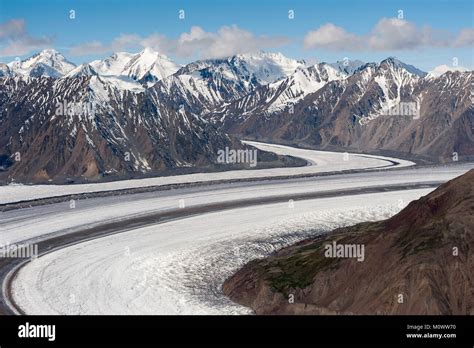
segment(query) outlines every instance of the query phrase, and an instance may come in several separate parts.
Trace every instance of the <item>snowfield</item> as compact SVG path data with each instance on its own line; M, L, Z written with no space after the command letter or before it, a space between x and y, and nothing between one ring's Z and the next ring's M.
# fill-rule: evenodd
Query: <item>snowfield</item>
M248 141L247 143L262 150L276 153L282 155L288 155L302 158L308 161L310 165L303 167L245 170L238 170L215 173L203 173L151 178L119 181L103 183L68 185L26 185L12 184L5 186L0 186L0 204L57 196L76 194L87 192L95 192L164 185L223 180L266 178L285 176L308 175L312 174L345 170L384 168L393 168L391 161L399 163L395 167L405 167L414 165L413 162L386 157L355 154L344 155L343 153L309 150L293 148L288 146L268 144Z

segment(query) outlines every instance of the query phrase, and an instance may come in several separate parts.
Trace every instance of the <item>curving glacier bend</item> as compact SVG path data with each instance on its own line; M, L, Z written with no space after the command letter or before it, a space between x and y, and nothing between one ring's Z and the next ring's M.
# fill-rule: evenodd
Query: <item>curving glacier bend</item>
M246 314L248 310L232 303L221 293L220 286L224 280L246 262L254 258L261 257L283 246L314 234L327 232L334 228L363 221L387 218L399 210L399 200L403 198L407 202L429 192L429 188L407 192L397 192L294 202L269 205L258 206L201 215L180 220L138 229L78 244L44 255L21 269L13 283L13 296L16 303L28 314Z
M435 168L408 168L395 171L383 171L315 177L227 184L81 200L71 209L67 202L3 212L0 242L34 242L100 225L106 222L126 220L158 211L179 210L182 202L186 207L266 197L298 195L309 192L335 192L334 197L287 201L268 204L256 204L214 212L210 211L81 242L43 255L22 267L13 279L12 290L14 303L28 314L213 314L250 313L247 309L234 304L221 294L220 287L225 278L250 259L263 256L283 246L314 234L324 233L338 227L364 221L381 219L393 215L411 201L431 191L432 187L399 191L355 194L347 191L352 188L369 188L411 183L428 184L446 181L472 168L472 163ZM267 144L276 152L302 157L322 163L317 152ZM337 154L339 161L334 158L328 164L334 167L342 164L342 154Z

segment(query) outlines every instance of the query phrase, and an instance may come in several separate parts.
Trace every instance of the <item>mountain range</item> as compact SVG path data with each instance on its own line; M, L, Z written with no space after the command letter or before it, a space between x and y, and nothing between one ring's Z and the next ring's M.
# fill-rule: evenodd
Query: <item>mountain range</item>
M319 64L299 71L284 79L262 87L250 94L213 112L211 118L220 124L224 130L242 137L306 146L311 145L321 149L346 150L365 152L394 152L403 155L424 157L436 162L451 162L454 152L459 157L470 159L474 154L474 111L470 97L473 72L449 71L436 78L390 57L378 64L367 63L348 75L325 64ZM395 112L400 104L405 110Z
M310 64L286 57L279 53L242 54L220 59L200 60L181 66L162 54L147 48L138 53L117 52L106 58L76 66L55 50L47 49L25 60L0 65L0 166L4 179L22 181L44 181L67 177L99 179L106 175L121 175L137 173L155 174L171 169L213 167L216 163L217 151L227 146L243 147L238 138L255 139L322 149L394 154L434 162L452 161L455 152L458 160L474 159L474 113L470 95L473 72L444 69L429 74L393 58L388 58L379 63L366 63L358 61Z

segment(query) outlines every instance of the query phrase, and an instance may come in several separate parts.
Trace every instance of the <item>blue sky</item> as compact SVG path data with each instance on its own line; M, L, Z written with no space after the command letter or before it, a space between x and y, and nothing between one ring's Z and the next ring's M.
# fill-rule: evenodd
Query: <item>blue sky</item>
M144 45L151 46L181 63L185 63L197 59L260 49L267 51L279 51L287 56L310 61L332 61L341 60L345 57L367 61L379 61L389 56L394 56L427 71L440 64L452 65L455 57L460 66L473 69L473 0L405 0L391 1L361 0L294 0L290 1L210 0L167 1L159 0L94 0L0 0L0 61L11 61L16 57L25 58L45 47L55 48L76 64L104 57L115 50L139 51ZM182 8L185 12L185 20L180 19L178 15ZM294 10L294 19L288 19L288 10ZM75 19L69 18L71 8L75 11Z

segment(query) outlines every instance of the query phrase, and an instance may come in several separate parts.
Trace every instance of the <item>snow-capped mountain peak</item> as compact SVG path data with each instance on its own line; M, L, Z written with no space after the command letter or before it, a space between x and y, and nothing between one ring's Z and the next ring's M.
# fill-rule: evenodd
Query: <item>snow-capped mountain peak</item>
M135 80L144 80L149 84L155 82L171 75L178 71L181 66L172 61L167 57L147 47L137 54L133 56L125 66L122 74L130 77Z
M331 81L342 80L348 76L345 73L340 71L329 64L323 63L319 63L308 67L299 69L285 79L276 82L269 85L271 90L274 89L274 95L270 98L266 98L272 100L271 104L268 107L268 112L272 113L273 112L284 109L302 99L309 94L317 91Z
M133 53L123 52L115 52L110 56L102 60L95 60L90 63L91 66L98 74L106 76L116 76L121 75L126 65L134 55Z
M15 73L24 76L32 77L47 76L57 78L66 74L70 71L75 68L75 64L70 62L59 52L53 49L45 49L39 53L23 61L14 61L8 64L9 68Z
M415 75L419 77L424 77L428 74L425 72L420 70L412 65L407 64L393 57L389 57L381 62L379 66L382 68L393 69L403 69L410 73L410 74Z
M305 62L286 57L280 53L270 53L261 52L257 53L248 53L231 56L226 58L202 60L190 63L178 71L177 75L191 75L197 78L205 78L221 76L223 78L234 81L242 81L245 85L254 86L267 84L288 76L295 72L296 70L305 66Z
M268 116L291 109L295 105L309 95L316 92L332 81L344 80L348 76L325 63L320 63L298 69L287 77L281 79L268 84L259 86L255 90L244 97L227 104L223 104L222 108L217 109L213 117L216 122L231 122L236 119L240 122L250 115L255 114Z
M329 63L328 65L332 67L342 73L346 75L351 75L360 68L365 65L365 63L359 60L344 60L342 61L338 61L334 63Z
M296 70L305 66L305 62L286 57L281 53L270 53L261 52L257 53L240 54L229 58L229 62L234 66L241 69L243 73L247 73L262 84L267 84L288 76L295 72Z
M305 66L305 62L285 57L280 53L249 53L236 55L224 58L201 60L190 63L180 69L174 74L168 78L164 79L156 86L156 90L163 94L168 95L171 100L196 108L202 114L220 105L243 97L260 87L285 78Z
M162 79L175 73L181 66L172 61L167 57L157 52L150 48L145 48L140 52L135 54L124 52L116 52L109 57L103 60L95 60L89 64L97 71L99 75L110 76L126 76L146 84L151 85Z
M66 74L64 77L68 78L77 77L93 76L98 75L98 74L90 64L85 63L75 68Z

